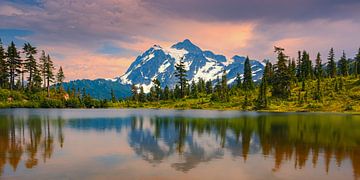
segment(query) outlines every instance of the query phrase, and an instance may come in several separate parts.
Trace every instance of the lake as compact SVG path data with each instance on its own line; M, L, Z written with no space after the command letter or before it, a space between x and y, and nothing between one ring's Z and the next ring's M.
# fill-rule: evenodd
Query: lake
M135 110L97 109L74 110L70 109L1 109L0 114L0 179L222 179L356 179L360 177L360 116L331 113L264 113L248 112L191 110L187 111L173 110L151 110L139 109Z

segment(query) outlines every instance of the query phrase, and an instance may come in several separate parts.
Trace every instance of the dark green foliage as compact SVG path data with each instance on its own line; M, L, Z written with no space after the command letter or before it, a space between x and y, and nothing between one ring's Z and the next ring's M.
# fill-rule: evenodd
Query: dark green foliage
M240 81L242 81L241 78L240 74L238 73L237 72L236 81L236 86L237 88L241 88L242 86L242 82Z
M171 94L170 90L168 86L165 86L162 99L165 100L169 100L171 98Z
M317 78L318 79L322 77L323 75L323 70L321 56L319 52L317 55L316 62L315 71L315 75Z
M59 70L56 76L56 80L59 87L60 92L61 91L63 90L63 86L62 83L64 82L65 78L65 76L61 65L59 69Z
M243 88L245 91L249 91L254 89L254 86L252 78L252 73L249 57L247 57L244 64L244 74L243 85L242 83Z
M289 74L288 68L286 64L287 60L287 56L283 53L284 50L280 48L275 48L275 51L278 55L278 60L274 74L272 78L272 96L279 98L283 98L285 99L289 97L291 88L291 77Z
M28 88L31 92L33 85L34 87L34 82L35 76L38 76L38 75L34 73L38 73L38 67L36 60L34 56L35 55L37 54L37 50L35 46L34 48L30 43L25 43L23 49L26 55L26 58L24 62L25 66L25 70L29 75L27 79L28 83ZM35 80L38 81L38 80L39 79ZM35 77L37 78L39 77Z
M337 69L335 61L335 57L334 50L335 49L331 48L329 53L328 58L327 73L329 77L334 78L335 78L335 77L337 74Z
M349 74L349 64L347 59L346 56L345 52L343 50L343 53L340 60L339 61L339 74L343 76L343 77L347 77Z
M111 100L114 104L117 100L113 89L111 89Z
M213 86L211 80L210 80L206 82L206 94L210 94L213 93Z
M191 82L191 88L190 86L191 90L191 93L190 94L192 98L198 98L198 89L197 85L194 80Z
M139 101L142 102L146 102L147 98L146 100L146 93L145 95L143 86L140 86L140 91L138 95Z
M131 89L132 95L132 100L134 101L138 101L139 100L138 89L136 85L132 85Z
M10 46L8 46L7 55L6 53L8 66L9 71L10 83L10 89L13 90L15 86L15 79L19 74L21 66L21 62L20 55L14 43L15 42L11 42Z
M184 58L182 57L179 63L175 65L176 70L175 75L178 79L178 84L180 88L180 97L183 98L184 98L186 94L185 90L186 91L187 82L188 80L186 78L186 72Z
M2 43L1 38L0 40L0 88L6 88L8 81L9 74L8 71L8 65L6 59L6 55L5 50Z
M356 64L355 62L356 69L355 67L356 70L355 73L356 75L360 75L360 49L359 47L358 53L357 53L355 58L356 62L355 60Z
M150 95L149 100L152 101L157 101L161 99L162 93L161 85L159 80L157 79L155 79L152 81L153 85L150 90Z
M270 68L270 63L267 63L265 67L264 74L263 72L263 77L260 85L258 98L257 99L257 105L256 105L258 109L267 108L268 105L267 90L268 92L267 88L268 84L267 86L268 79L267 74L269 74Z

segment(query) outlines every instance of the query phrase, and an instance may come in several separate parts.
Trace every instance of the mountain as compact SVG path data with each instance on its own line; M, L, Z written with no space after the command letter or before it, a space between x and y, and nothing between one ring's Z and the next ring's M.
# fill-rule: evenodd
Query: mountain
M75 90L81 90L85 87L86 93L92 95L90 96L98 99L111 99L111 89L113 89L114 93L117 98L125 98L131 95L130 87L131 86L122 84L118 78L114 78L116 79L102 79L90 80L86 79L71 81L63 84L65 90L75 88Z
M158 45L155 45L136 58L125 73L125 74L117 78L113 79L81 80L72 81L68 83L65 83L65 88L70 88L74 87L79 89L86 88L88 93L95 98L110 98L111 89L114 89L115 94L118 98L122 97L126 97L130 95L130 89L132 84L139 86L143 86L145 93L149 92L152 85L152 80L156 78L160 81L163 88L167 85L171 88L175 86L177 79L174 75L175 69L175 65L183 58L187 68L187 79L191 82L192 80L196 81L201 78L207 81L209 80L214 81L223 74L224 69L227 72L228 84L234 83L238 73L243 75L245 57L236 55L229 59L222 55L216 54L210 51L203 50L191 42L191 41L187 39L178 43L177 43L170 47L162 47ZM250 60L253 74L253 80L258 81L262 77L264 66L262 63L256 60Z
M169 48L164 48L158 45L155 45L136 58L124 75L120 77L122 84L135 84L139 86L143 86L145 92L148 92L153 85L151 81L154 79L158 79L161 83L162 87L168 86L172 89L175 85L177 80L174 76L175 66L183 57L187 68L187 79L191 82L192 80L196 81L201 78L207 81L210 80L214 81L223 74L224 69L227 72L228 84L232 84L235 80L238 73L243 74L245 57L241 56L235 56L228 60L225 56L216 54L210 51L204 51L194 44L189 40L187 39L182 42L177 43ZM264 68L263 64L255 60L251 60L253 75L255 81L260 80Z

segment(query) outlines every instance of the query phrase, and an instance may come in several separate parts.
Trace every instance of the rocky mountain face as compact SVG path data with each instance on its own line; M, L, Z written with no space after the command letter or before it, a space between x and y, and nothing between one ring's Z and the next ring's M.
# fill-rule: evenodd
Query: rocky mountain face
M158 45L155 45L136 58L125 73L125 74L114 79L78 80L65 83L65 88L73 88L80 89L85 88L94 98L110 98L111 89L115 90L115 94L118 98L122 97L126 97L130 95L130 89L131 85L143 86L145 92L149 92L151 87L153 86L152 80L157 78L160 82L163 89L166 85L172 88L175 86L177 79L174 75L175 71L175 65L183 58L186 66L187 74L187 79L191 82L192 80L197 81L200 77L206 81L210 80L214 81L226 71L229 85L235 82L238 72L242 78L244 67L245 57L236 55L229 59L222 55L216 54L210 51L204 50L193 44L190 40L187 39L170 47L162 47ZM256 60L250 60L254 82L262 78L264 68L264 64Z

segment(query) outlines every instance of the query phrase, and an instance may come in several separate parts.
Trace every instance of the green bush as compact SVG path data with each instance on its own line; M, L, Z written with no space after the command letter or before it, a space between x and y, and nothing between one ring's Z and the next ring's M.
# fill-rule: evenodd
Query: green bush
M69 108L81 108L83 107L82 104L78 98L71 98L65 101L65 106Z
M10 95L10 91L5 89L0 89L0 101L7 101L7 100Z
M65 107L65 103L64 105L63 101L55 99L43 99L45 100L41 101L40 107L45 108L63 108Z

